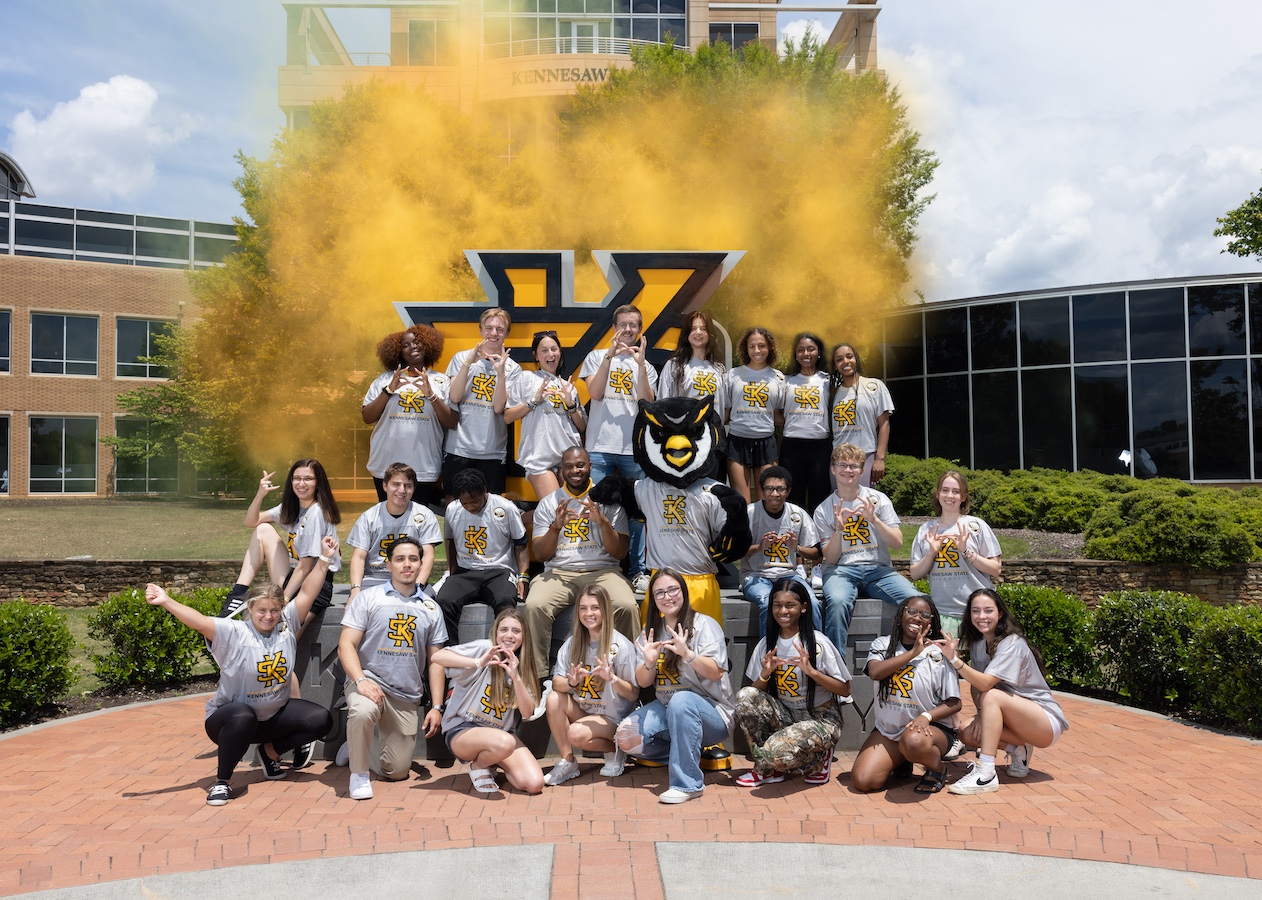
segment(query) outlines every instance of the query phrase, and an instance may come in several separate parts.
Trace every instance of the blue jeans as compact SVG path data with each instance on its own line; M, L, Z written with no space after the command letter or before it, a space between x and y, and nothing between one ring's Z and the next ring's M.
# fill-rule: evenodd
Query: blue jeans
M824 632L844 656L847 648L848 631L856 599L862 591L863 596L881 600L896 605L911 596L921 595L910 581L890 567L870 564L864 565L824 565L823 567L824 619ZM856 658L855 665L860 665Z
M643 749L638 755L653 761L668 760L670 786L679 790L693 792L704 790L700 760L703 747L718 743L729 737L729 731L716 707L702 695L687 690L673 694L668 707L656 700L632 712L628 718L637 718Z
M633 456L600 452L589 452L592 467L591 478L594 485L609 475L616 473L628 478L637 480L646 477L642 469L635 461ZM629 519L629 550L628 554L629 572L631 578L646 572L645 559L645 526L642 520Z
M766 637L766 615L770 600L770 592L775 580L763 576L749 575L743 579L742 588L744 597L748 602L757 606L759 637ZM813 592L809 583L799 576L789 576L804 585L812 599L812 612L816 632L823 631L822 603Z

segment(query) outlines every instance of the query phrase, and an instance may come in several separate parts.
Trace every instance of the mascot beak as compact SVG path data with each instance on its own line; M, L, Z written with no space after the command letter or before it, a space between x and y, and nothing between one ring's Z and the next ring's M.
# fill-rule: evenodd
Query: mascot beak
M691 460L695 451L695 444L684 435L672 435L664 444L664 456L667 462L676 467L681 469L687 466Z

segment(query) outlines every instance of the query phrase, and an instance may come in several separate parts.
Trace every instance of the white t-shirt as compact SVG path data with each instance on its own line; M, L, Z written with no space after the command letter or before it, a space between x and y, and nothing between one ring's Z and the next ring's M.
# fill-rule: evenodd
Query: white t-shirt
M795 574L799 560L797 550L790 547L785 539L790 533L797 537L797 547L813 548L819 541L814 522L804 509L794 504L786 502L780 516L776 518L766 511L763 501L748 504L747 510L753 542L760 543L763 535L770 532L777 534L780 538L764 550L756 550L741 561L741 577L753 575L775 580Z
M507 427L502 415L495 412L493 402L497 376L494 365L489 359L482 359L469 367L465 390L461 397L451 397L451 403L459 407L460 417L455 429L448 433L445 446L447 453L471 459L505 460L507 444ZM515 380L523 370L511 357L506 361L505 372L507 396L511 396ZM464 362L475 350L457 352L447 368L448 379L454 379Z
M611 359L603 399L591 399L588 427L586 431L586 448L591 452L600 452L628 456L632 454L632 433L638 409L639 366L630 355L618 355ZM580 370L580 378L589 378L599 370L607 351L598 349L588 354ZM652 366L645 365L645 370L650 386L655 392L658 383L657 372Z
M723 673L717 681L708 680L697 673L692 666L683 659L678 660L677 674L673 676L665 669L665 654L659 655L655 683L656 699L668 707L671 699L675 694L686 691L697 693L709 699L723 718L726 727L730 731L733 724L734 702L733 693L728 675L729 665L725 636L722 628L713 618L695 612L693 622L693 632L686 645L699 656L708 656L716 661Z
M908 725L923 712L928 712L948 701L960 697L958 676L936 645L926 647L920 654L892 676L890 696L882 699L879 679L874 679L875 726L882 735L891 740L897 740ZM872 642L864 668L865 673L870 662L883 659L891 637L886 635L877 638ZM956 716L941 720L950 727L955 727ZM907 648L900 645L897 649L898 653L906 652Z
M1001 552L997 538L986 522L974 516L961 516L953 527L942 533L947 536L946 542L931 564L928 575L931 598L940 614L961 618L966 608L968 598L974 590L994 588L990 578L979 571L959 550L956 540L950 536L962 534L961 529L968 530L968 548L978 555L989 558L999 556ZM911 564L915 565L929 553L928 533L932 527L939 526L939 520L935 519L921 525L912 545L910 557Z
M586 572L618 566L620 561L605 549L600 527L581 512L591 486L589 481L588 491L578 496L573 495L565 485L543 498L536 507L533 519L533 529L536 537L556 521L558 511L564 503L576 517L569 520L558 535L555 554L545 562L545 569L549 571L556 569L577 572ZM600 510L616 532L624 535L629 534L628 521L624 507L601 504Z
M358 657L363 673L379 685L384 692L397 700L414 705L419 704L427 671L428 648L446 644L447 635L444 619L436 603L419 591L408 597L403 596L389 582L362 591L345 610L342 626L363 632L358 648Z
M830 437L829 418L827 400L829 379L827 373L818 372L809 376L799 374L786 377L783 395L783 410L784 416L783 437L799 439L821 439Z
M442 731L450 732L464 725L490 727L512 732L519 720L519 711L513 706L500 706L491 698L490 691L493 671L496 667L489 666L485 668L465 668L445 669L450 692L442 722ZM459 655L479 660L491 648L491 641L483 639L448 648Z
M974 641L970 649L970 663L973 668L1000 679L999 689L1034 702L1060 722L1062 732L1069 729L1069 724L1061 707L1054 699L1026 640L1018 635L1008 635L999 642L993 659L987 654L985 640Z
M579 685L571 685L569 693L584 712L590 715L603 715L619 723L637 704L638 698L628 699L619 694L610 683L601 683L588 674ZM629 639L615 631L610 646L610 664L616 676L635 685L635 670L641 657L638 651ZM562 644L553 671L553 677L568 677L573 635ZM595 666L598 660L598 643L594 641L588 643L587 650L584 656L584 666L589 669Z
M869 454L875 453L877 444L878 418L883 413L892 413L894 409L892 398L884 382L878 379L860 376L852 387L838 386L831 401L831 410L834 447L847 442L855 445Z
M834 509L839 506L848 513L843 521L842 538L842 552L836 565L890 565L889 550L873 525L859 514L860 500L865 496L871 497L874 503L876 517L883 523L895 528L900 527L900 521L887 495L877 490L861 486L858 495L854 500L844 501L834 491L816 510L813 518L821 545L825 545L835 532L834 521Z
M564 395L546 388L543 399L536 409L529 411L520 421L517 461L528 474L540 474L559 466L562 454L569 448L582 446L582 439L568 412L564 407ZM539 370L522 370L513 385L509 401L511 406L517 406L534 400L541 383L554 386L564 381L555 375Z
M727 521L719 499L709 491L716 482L709 480L698 481L683 489L646 479L639 479L634 488L636 501L645 517L646 564L650 571L670 566L685 574L712 574L717 572L717 565L710 554L709 547Z
M281 506L276 506L262 513L286 532L286 547L289 554L291 569L296 568L302 558L314 557L318 558L323 555L322 542L325 536L337 537L337 527L326 520L318 503L313 502L310 506L300 512L299 520L295 523L285 523L281 521ZM335 555L328 567L328 573L335 573L341 569L341 560L339 555Z
M271 634L265 635L255 630L251 622L227 618L215 620L215 636L211 646L212 655L220 669L220 680L215 693L204 707L207 718L220 707L231 702L245 703L253 709L259 721L266 721L278 712L290 698L290 674L295 661L298 626L297 606L293 602L286 604Z
M444 523L444 539L452 539L456 549L458 566L463 569L478 570L501 568L515 574L518 570L513 546L525 538L525 527L519 511L513 503L494 493L488 493L486 502L479 513L469 513L457 499L447 506Z
M730 409L728 420L728 433L733 436L748 438L765 438L773 435L775 431L775 411L783 407L784 377L782 372L769 366L757 370L743 365L733 369L728 377L726 406Z
M777 696L787 709L806 710L808 699L807 689L809 678L795 664L781 665L773 672L769 684L774 685ZM835 646L822 633L816 632L816 662L815 668L824 674L846 683L851 682L851 675ZM750 657L746 673L751 681L757 680L761 674L763 658L767 651L767 637L759 641ZM796 643L798 636L790 638L778 637L776 641L776 655L784 660L797 657ZM838 697L817 684L815 688L814 704L816 709L834 700L843 703L853 702L850 696Z
M418 379L408 379L400 384L398 389L387 401L380 418L375 423L371 437L367 469L375 478L383 478L386 468L397 462L405 463L415 470L418 481L429 482L437 480L440 474L445 431L430 402L422 394ZM373 402L391 382L394 372L385 372L378 376L368 388L362 405ZM428 377L431 391L445 402L449 399L449 380L441 373L430 371Z
M391 545L400 537L410 536L422 544L436 545L443 541L437 518L429 509L415 502L409 502L403 513L396 517L390 514L386 502L381 502L365 511L354 524L347 542L352 547L367 551L367 557L362 586L367 587L390 580L386 555Z
M677 388L675 376L678 368L673 357L663 365L658 382L657 396L663 398L679 396L700 399L707 397L715 397L715 410L722 418L727 391L727 370L722 364L702 359L691 358L685 363L681 387Z

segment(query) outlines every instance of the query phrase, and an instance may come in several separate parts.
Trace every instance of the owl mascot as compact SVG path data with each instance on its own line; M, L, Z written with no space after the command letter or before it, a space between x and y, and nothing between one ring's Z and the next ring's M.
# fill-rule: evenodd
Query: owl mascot
M651 572L669 566L685 576L692 608L723 623L723 616L717 580L718 563L740 561L752 543L745 498L714 479L723 459L726 440L711 399L673 397L650 402L641 399L633 433L633 455L647 477L638 481L611 474L594 487L590 496L598 503L621 504L629 517L645 521L646 566Z

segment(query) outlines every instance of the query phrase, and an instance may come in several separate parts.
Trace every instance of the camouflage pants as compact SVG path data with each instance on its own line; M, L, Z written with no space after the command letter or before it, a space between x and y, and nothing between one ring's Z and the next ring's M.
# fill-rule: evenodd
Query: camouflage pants
M814 711L789 709L776 696L750 686L739 690L734 718L746 734L757 774L765 776L776 773L789 775L808 774L818 771L830 760L834 748L841 736L841 709L837 703Z

